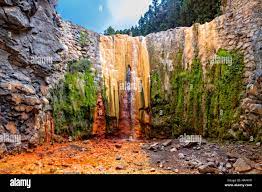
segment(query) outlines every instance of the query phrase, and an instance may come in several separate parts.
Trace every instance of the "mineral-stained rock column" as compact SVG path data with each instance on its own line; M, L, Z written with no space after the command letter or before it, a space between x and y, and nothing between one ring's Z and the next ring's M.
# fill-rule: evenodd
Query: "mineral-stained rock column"
M97 104L95 110L94 118L93 131L93 135L99 136L101 137L105 136L106 130L106 126L105 111L105 107L103 101L102 96L100 93L97 100Z
M146 116L144 113L149 110L150 96L150 82L149 77L150 71L148 55L146 44L143 37L132 37L125 35L118 35L114 36L102 36L100 40L100 50L103 73L108 103L107 110L108 116L117 118L118 126L114 128L118 130L118 135L122 137L127 137L138 138L142 136L142 125Z

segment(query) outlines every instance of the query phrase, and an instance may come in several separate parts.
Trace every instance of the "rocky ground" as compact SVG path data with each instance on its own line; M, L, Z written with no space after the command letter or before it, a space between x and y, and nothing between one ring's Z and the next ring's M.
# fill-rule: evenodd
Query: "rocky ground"
M260 144L255 145L243 144L218 144L210 142L200 144L182 144L177 140L143 141L112 140L103 140L95 139L93 140L81 141L50 145L43 145L33 150L29 150L25 153L6 156L0 160L0 174L188 174L211 173L215 174L238 173L262 174L262 152Z
M205 141L200 145L196 143L180 143L179 140L168 140L164 141L160 141L150 142L142 146L146 150L150 157L151 164L164 170L170 170L176 173L182 173L184 172L196 174L200 173L205 174L232 174L237 173L258 174L262 174L262 152L260 143L254 144L236 144L229 143L219 144L216 142L207 142Z

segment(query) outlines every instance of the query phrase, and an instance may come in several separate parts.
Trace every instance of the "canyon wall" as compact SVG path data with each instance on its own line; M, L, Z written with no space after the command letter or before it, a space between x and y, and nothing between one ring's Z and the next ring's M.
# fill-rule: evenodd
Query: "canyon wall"
M1 152L14 149L26 149L30 146L36 146L39 142L39 132L44 123L49 119L49 115L45 115L44 108L49 102L46 96L48 95L48 85L55 75L60 73L59 64L63 60L59 54L64 49L59 40L61 33L57 30L59 23L56 21L53 1L21 1L1 0L0 3L0 68L0 133L3 141L3 133L9 134L7 138L4 138L4 142L1 142ZM17 143L11 135L17 135L21 136L22 144ZM51 122L48 123L52 126Z
M230 137L241 139L251 136L255 136L261 140L262 109L261 86L261 56L262 36L261 1L257 0L242 1L238 0L227 1L227 5L224 9L224 14L210 22L202 25L197 24L188 28L178 28L151 34L145 37L132 37L125 35L119 35L107 37L87 30L80 26L61 20L54 10L54 1L40 0L25 0L21 1L9 0L0 0L0 134L21 135L22 145L17 144L12 137L0 144L0 153L16 149L21 151L44 141L49 141L54 133L55 126L53 117L52 98L50 92L63 78L68 69L68 64L87 57L92 63L92 70L96 76L95 80L99 93L95 113L94 134L101 134L112 129L118 130L118 134L125 136L129 135L138 138L144 135L151 137L160 136L166 137L185 133L197 133L212 137ZM104 129L105 124L109 125L109 130Z
M211 137L249 138L256 135L261 141L262 115L261 85L262 71L262 32L261 1L235 1L228 1L225 10L225 14L208 23L202 25L196 24L189 28L177 28L162 32L150 34L146 38L150 58L152 87L151 93L153 118L152 123L152 132L156 135L178 135L184 132L202 134ZM219 75L217 70L221 70ZM228 120L228 124L224 122Z
M0 154L7 151L22 150L35 146L45 141L49 142L53 139L55 126L53 117L50 92L59 81L64 79L64 75L67 71L67 64L87 57L93 64L92 70L97 72L96 82L99 83L101 78L101 71L101 67L99 63L98 45L99 35L69 22L62 21L55 11L55 1L51 1L43 0L39 1L33 0L15 1L9 0L0 0L0 9L0 133L1 137Z

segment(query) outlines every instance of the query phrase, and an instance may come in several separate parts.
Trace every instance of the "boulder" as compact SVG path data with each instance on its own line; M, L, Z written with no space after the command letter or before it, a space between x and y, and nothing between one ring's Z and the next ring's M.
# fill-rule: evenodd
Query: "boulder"
M212 167L207 164L203 165L202 165L198 167L198 169L199 173L204 174L210 173L213 174L218 174L219 172L220 171L216 168Z
M172 140L170 139L171 140L167 140L163 143L161 144L165 147L166 147L172 144Z
M250 164L251 163L246 160L247 159L241 158L240 158L233 164L233 168L234 167L236 172L241 172L239 173L250 171L252 168Z

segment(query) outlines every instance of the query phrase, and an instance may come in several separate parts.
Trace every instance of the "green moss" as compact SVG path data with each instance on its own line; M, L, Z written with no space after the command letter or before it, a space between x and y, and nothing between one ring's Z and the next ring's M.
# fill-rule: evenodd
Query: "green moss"
M172 82L174 93L175 100L173 104L175 115L173 134L175 136L185 133L193 133L200 132L201 126L201 122L203 117L201 108L203 91L203 73L201 64L198 59L194 59L192 65L192 69L189 71L184 70L178 66L173 75Z
M154 103L160 103L162 99L163 93L162 89L162 85L160 76L158 72L154 72L151 76L151 97Z
M210 67L207 75L209 80L212 84L214 88L210 90L206 93L207 97L207 106L206 108L207 122L208 120L207 127L208 136L212 137L216 137L223 138L226 134L226 130L230 129L232 125L238 121L240 116L240 110L239 108L242 90L242 77L244 66L243 57L235 52L229 52L222 49L218 51L217 56L227 58L232 58L232 65L228 64L224 64L218 63Z
M159 73L164 69L160 69L155 73L151 77L152 84L151 91L153 122L153 126L152 131L156 132L156 129L165 130L165 132L170 133L167 128L171 130L171 134L176 137L184 133L191 134L201 134L209 137L224 138L230 137L228 131L232 125L239 121L240 111L239 107L242 93L242 77L244 64L243 63L243 57L234 51L230 52L222 49L217 52L217 57L228 58L232 58L232 64L225 64L217 62L216 64L206 66L206 75L204 79L203 67L198 57L193 60L190 70L184 70L182 64L182 53L178 52L174 59L174 69L171 75L172 94L166 101L165 93L163 89L164 82ZM160 117L159 110L163 110L164 115Z
M52 92L52 97L53 113L55 120L55 129L57 134L77 137L88 136L91 134L92 125L93 117L93 110L95 106L96 102L97 93L94 81L94 77L93 73L89 70L91 65L88 60L82 60L75 63L69 64L69 72L66 72L65 79L58 84Z

